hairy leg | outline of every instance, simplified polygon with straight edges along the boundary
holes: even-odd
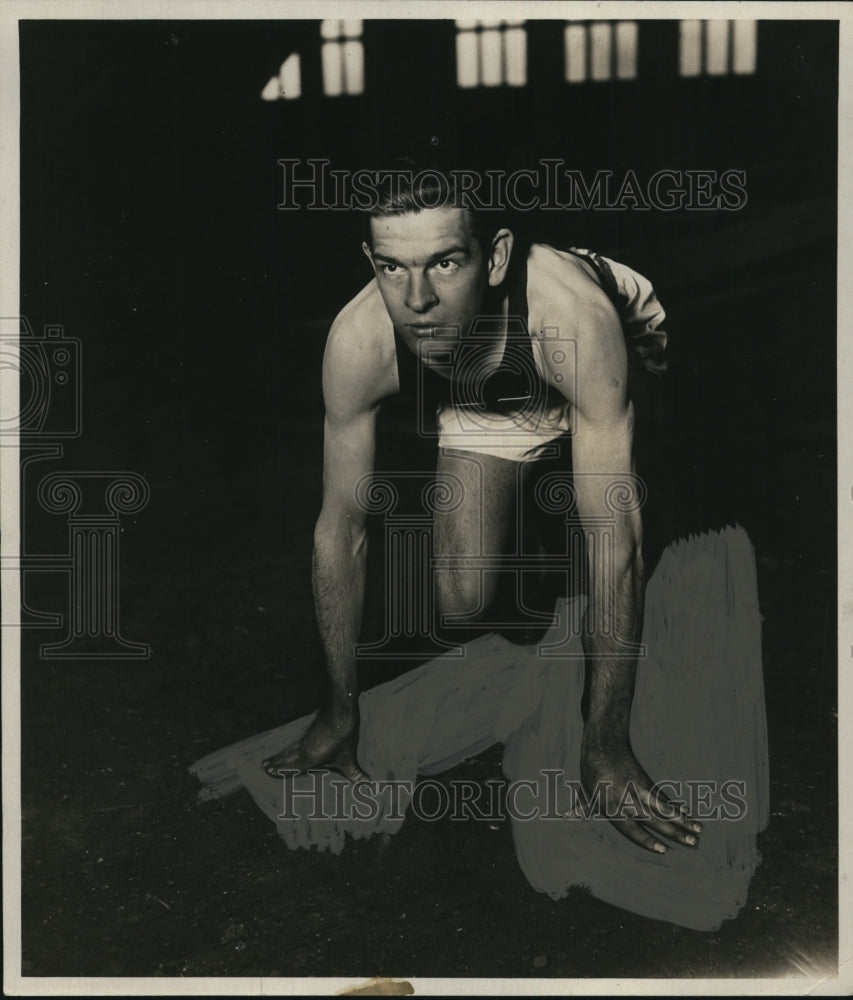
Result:
[[[517,496],[526,468],[518,463],[492,456],[450,449],[439,449],[436,478],[440,483],[443,477],[456,477],[462,484],[462,502],[452,510],[437,513],[435,519],[434,549],[437,557],[453,557],[456,563],[453,567],[438,568],[435,575],[436,595],[440,620],[447,618],[443,625],[473,624],[481,617],[495,596],[498,578],[497,571],[478,568],[476,562],[478,556],[495,556],[503,553],[517,510]]]

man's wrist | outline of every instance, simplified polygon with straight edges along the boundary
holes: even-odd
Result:
[[[587,660],[587,668],[591,673],[589,707],[584,727],[583,744],[586,749],[606,750],[610,752],[624,750],[629,747],[629,733],[636,664],[612,659]],[[587,652],[597,652],[593,645],[595,637],[590,637],[592,650],[587,646]]]
[[[596,753],[620,753],[628,751],[630,747],[628,726],[608,724],[600,725],[593,724],[588,721],[584,728],[581,750],[583,754]]]
[[[339,720],[344,721],[358,716],[358,696],[356,691],[352,690],[344,690],[333,686],[329,704],[329,710],[332,715]]]
[[[631,707],[631,698],[609,699],[605,702],[596,698],[596,692],[592,691],[589,715],[585,722],[582,740],[582,748],[585,752],[590,751],[613,752],[627,750],[630,744],[629,735]]]

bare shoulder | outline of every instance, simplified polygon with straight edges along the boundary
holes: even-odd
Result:
[[[621,327],[618,315],[612,304],[591,273],[576,255],[542,244],[534,244],[530,251],[528,263],[528,297],[531,317],[542,321],[531,324],[537,333],[541,332],[542,325],[550,323],[575,335],[584,330],[606,330]]]
[[[338,314],[333,322],[328,335],[323,362],[323,388],[327,411],[341,415],[354,415],[374,407],[380,400],[395,390],[396,362],[392,325],[374,279],[351,300]]]
[[[592,386],[607,389],[606,395],[623,393],[627,377],[627,359],[624,335],[618,313],[591,273],[575,255],[541,244],[533,244],[528,261],[528,303],[531,334],[539,341],[546,378],[575,404],[579,401],[571,397],[572,387],[585,386],[588,399]],[[566,344],[550,347],[558,341]]]

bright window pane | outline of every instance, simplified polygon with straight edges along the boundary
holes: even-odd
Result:
[[[321,37],[325,39],[334,39],[340,37],[341,33],[341,28],[342,22],[339,20],[323,20],[320,27]]]
[[[345,37],[354,39],[361,38],[363,31],[363,21],[360,19],[351,19],[342,21],[342,33]]]
[[[275,101],[281,98],[279,77],[275,76],[270,78],[261,93],[261,99],[265,101]]]
[[[502,73],[501,32],[497,30],[486,30],[480,34],[482,66],[482,78],[480,82],[486,86],[496,86],[503,82]]]
[[[476,19],[457,19],[455,22],[457,30],[471,30],[477,27],[478,23]]]
[[[280,96],[285,99],[295,99],[301,97],[301,80],[300,53],[292,53],[282,64],[279,71]]]
[[[636,22],[617,22],[615,27],[616,45],[616,74],[619,79],[631,79],[636,77],[637,71],[638,27]]]
[[[757,41],[757,22],[753,20],[739,20],[734,22],[734,34],[733,69],[735,73],[754,73],[756,69]]]
[[[526,84],[526,34],[524,29],[508,29],[504,35],[506,66],[506,83],[515,86],[522,86]]]
[[[347,40],[343,45],[343,64],[345,83],[345,90],[347,94],[353,95],[362,93],[364,89],[364,60],[363,45],[361,41],[353,40]]]
[[[725,21],[707,21],[706,26],[706,38],[705,69],[707,73],[715,75],[726,74],[728,66],[729,22]]]
[[[612,25],[605,23],[593,23],[589,28],[591,49],[591,77],[595,80],[605,80],[611,77],[611,47]]]
[[[701,72],[702,67],[701,38],[701,22],[697,20],[682,20],[680,24],[679,71],[681,76],[698,76]]]
[[[327,42],[323,44],[321,56],[322,60],[323,86],[324,94],[328,96],[339,96],[343,91],[342,66],[342,48],[339,42]]]
[[[565,65],[566,69],[565,76],[567,82],[583,82],[586,78],[586,28],[582,25],[568,25],[565,29]]]
[[[477,35],[473,32],[459,32],[456,37],[457,81],[459,87],[464,88],[476,87],[478,81],[477,52]]]
[[[457,31],[456,38],[457,82],[460,87],[467,88],[478,86],[498,86],[504,84],[523,86],[527,81],[527,45],[523,19],[504,20],[496,19],[469,20],[456,20]]]

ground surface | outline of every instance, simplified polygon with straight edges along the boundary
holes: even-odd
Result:
[[[153,484],[151,507],[129,528],[125,558],[135,566],[122,583],[125,637],[151,642],[149,662],[52,663],[26,657],[23,670],[24,740],[24,973],[33,975],[534,976],[753,976],[797,973],[834,963],[836,913],[834,567],[825,560],[832,525],[766,513],[755,520],[771,747],[771,823],[758,842],[763,856],[743,912],[714,933],[700,933],[634,916],[575,891],[559,904],[533,892],[516,864],[509,826],[408,820],[393,839],[349,843],[340,857],[288,851],[245,792],[225,801],[199,805],[187,764],[215,748],[314,709],[323,690],[307,580],[314,497],[289,513],[269,538],[269,524],[255,517],[278,478],[278,464],[249,447],[242,467],[219,479],[215,505],[194,499],[196,517],[175,521],[182,499],[167,481]],[[276,431],[289,437],[289,478],[316,494],[319,430],[280,425]],[[457,769],[467,777],[499,777],[500,751],[497,747]],[[807,488],[829,488],[832,471],[815,461]],[[779,490],[801,490],[801,471],[792,483],[780,472]],[[241,511],[241,529],[228,531],[229,511]],[[189,442],[188,454],[205,455],[205,442]]]

